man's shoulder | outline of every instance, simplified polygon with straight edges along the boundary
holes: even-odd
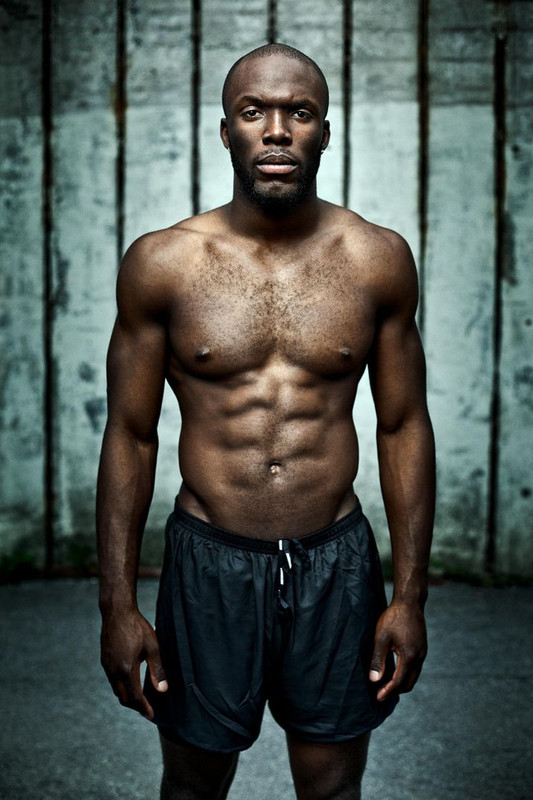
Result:
[[[166,228],[148,232],[138,237],[128,248],[122,261],[121,270],[129,279],[157,281],[171,275],[175,278],[182,270],[189,271],[192,263],[204,253],[209,240],[213,238],[221,227],[220,223],[221,209],[215,209],[178,222]]]
[[[406,241],[398,232],[375,223],[371,222],[352,210],[331,204],[329,211],[331,218],[331,226],[332,232],[336,231],[341,238],[343,243],[352,252],[361,256],[367,255],[373,258],[380,257],[394,263],[410,255],[410,250]]]
[[[348,265],[357,282],[376,292],[380,302],[388,305],[395,302],[402,295],[417,297],[417,275],[412,253],[406,240],[396,231],[368,221],[360,215],[342,207],[332,206],[331,213],[332,250],[341,261]]]
[[[400,275],[413,272],[414,264],[411,249],[404,238],[400,234],[393,230],[369,221],[356,212],[340,206],[332,206],[332,222],[331,229],[334,236],[338,240],[339,250],[348,255],[358,269],[368,264],[373,273],[389,274],[395,273]]]
[[[148,263],[159,262],[189,256],[197,249],[201,249],[209,235],[216,230],[216,220],[220,211],[216,209],[180,221],[166,228],[147,232],[136,239],[128,249],[127,254]]]

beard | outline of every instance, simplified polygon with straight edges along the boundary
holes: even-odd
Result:
[[[276,181],[274,186],[270,183],[259,181],[254,177],[253,168],[249,168],[230,145],[229,151],[233,168],[240,186],[248,198],[262,211],[269,216],[281,216],[296,208],[309,196],[313,189],[315,180],[321,162],[321,152],[319,148],[315,155],[311,156],[305,168],[299,165],[299,173],[296,183],[285,184],[281,181]]]

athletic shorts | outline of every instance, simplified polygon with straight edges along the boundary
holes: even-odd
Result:
[[[258,737],[267,700],[273,717],[283,729],[307,741],[334,743],[356,737],[380,725],[397,704],[397,696],[378,703],[376,696],[378,686],[368,679],[376,623],[386,604],[382,574],[372,530],[359,505],[347,516],[325,528],[300,538],[272,541],[236,535],[194,517],[177,505],[167,524],[165,555],[157,603],[156,630],[169,688],[166,693],[155,692],[147,674],[144,691],[155,711],[155,722],[165,737],[212,751],[230,752],[248,749]],[[389,679],[395,666],[391,655],[383,683]]]

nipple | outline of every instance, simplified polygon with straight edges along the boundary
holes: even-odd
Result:
[[[278,461],[271,461],[268,466],[268,470],[271,474],[276,475],[280,473],[281,471],[281,463]]]
[[[204,362],[208,360],[211,351],[209,347],[205,346],[204,347],[198,348],[195,353],[195,358],[199,361]]]
[[[339,352],[342,358],[346,360],[351,358],[351,352],[349,348],[345,347],[342,347]]]

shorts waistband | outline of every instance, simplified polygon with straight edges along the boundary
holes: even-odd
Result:
[[[174,512],[174,519],[186,528],[204,537],[239,549],[276,555],[279,551],[279,538],[274,541],[240,535],[211,524],[191,514],[183,509],[176,498]],[[356,505],[352,511],[342,518],[323,528],[300,537],[284,538],[285,541],[297,542],[307,550],[321,545],[342,535],[363,519],[363,512],[358,499],[356,497]]]

